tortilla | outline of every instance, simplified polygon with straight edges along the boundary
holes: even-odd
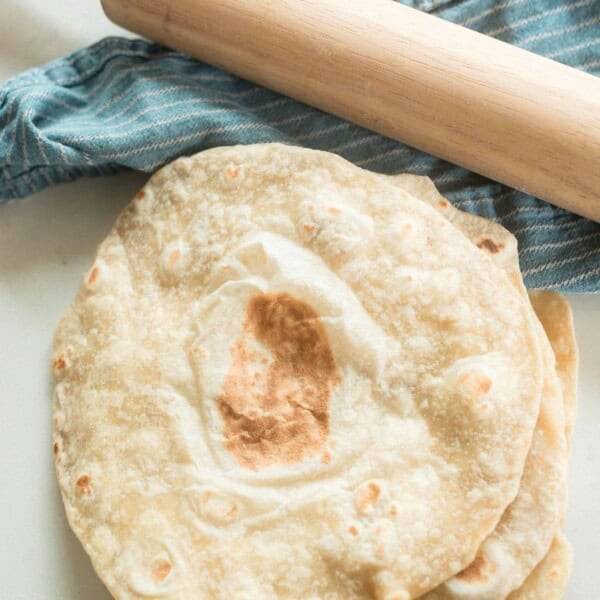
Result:
[[[486,539],[472,564],[447,582],[424,597],[428,600],[447,598],[477,598],[481,600],[504,598],[512,591],[520,587],[531,572],[547,553],[562,518],[566,502],[567,458],[563,394],[555,363],[554,352],[543,328],[539,324],[539,335],[544,357],[545,382],[540,413],[518,494],[503,516],[493,533]],[[512,234],[497,224],[458,210],[445,200],[428,178],[409,175],[401,175],[390,178],[394,183],[435,208],[447,218],[476,245],[508,273],[516,288],[526,295],[520,274],[516,240]],[[533,304],[540,311],[543,325],[561,332],[553,338],[561,338],[565,356],[572,356],[573,338],[568,335],[565,301],[560,301],[558,295],[549,293],[539,297]]]
[[[572,311],[568,301],[558,293],[533,289],[529,294],[533,306],[543,326],[551,344],[556,358],[556,368],[561,382],[565,408],[566,432],[569,447],[575,422],[576,412],[578,357]]]
[[[562,387],[565,406],[567,443],[570,448],[576,410],[577,384],[577,369],[578,361],[572,312],[568,302],[559,293],[536,290],[529,292],[532,304],[550,340],[556,359],[557,371]],[[509,596],[509,600],[562,600],[571,573],[573,554],[571,546],[563,533],[558,533],[548,553],[526,580],[523,586]]]
[[[571,571],[572,561],[572,550],[571,546],[563,534],[559,533],[555,538],[548,553],[531,574],[521,588],[510,595],[508,600],[562,600],[564,595]]]
[[[55,450],[58,478],[69,521],[110,591],[118,598],[300,598],[357,599],[373,595],[384,600],[415,598],[467,567],[516,494],[538,415],[543,376],[541,355],[530,308],[502,271],[434,210],[378,177],[330,154],[273,144],[215,149],[172,163],[153,176],[104,241],[76,299],[55,334]]]

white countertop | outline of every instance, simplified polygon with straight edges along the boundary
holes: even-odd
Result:
[[[0,208],[0,436],[0,598],[10,600],[107,600],[111,598],[94,574],[87,557],[67,525],[55,479],[51,447],[51,377],[49,369],[53,329],[79,287],[82,272],[89,267],[97,244],[103,239],[120,210],[145,180],[144,176],[130,173],[114,177],[83,180],[53,188]],[[571,296],[580,350],[579,412],[574,438],[570,482],[570,503],[566,531],[575,548],[575,563],[567,600],[593,600],[600,597],[598,582],[598,560],[600,548],[600,414],[600,295],[592,296]],[[124,33],[104,19],[99,0],[3,0],[0,24],[0,82],[22,70],[51,60],[107,35]]]

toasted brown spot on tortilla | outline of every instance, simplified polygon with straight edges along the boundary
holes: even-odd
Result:
[[[504,248],[504,244],[495,242],[489,238],[483,238],[476,243],[477,247],[481,249],[485,250],[492,254],[496,254],[497,253]]]
[[[393,517],[397,516],[398,512],[397,506],[395,504],[391,504],[389,508],[389,515]]]
[[[57,454],[59,450],[59,446],[57,442],[54,442],[53,447],[53,452],[55,456]]]
[[[285,292],[255,295],[248,303],[242,331],[231,347],[231,362],[220,394],[217,401],[224,424],[225,444],[241,465],[254,470],[272,465],[296,463],[321,452],[329,431],[329,401],[332,390],[340,382],[325,328],[315,311],[306,303]],[[256,341],[270,353],[271,359],[264,363]]]
[[[495,565],[489,564],[486,558],[483,554],[477,554],[477,555],[471,564],[462,571],[458,573],[455,577],[459,580],[471,583],[485,582],[488,578],[488,573],[492,575],[495,570]]]
[[[480,382],[479,390],[482,394],[486,394],[490,391],[492,384],[492,382],[488,379],[482,379]]]
[[[331,453],[327,450],[325,450],[322,455],[321,458],[321,462],[324,464],[329,464],[331,460]]]
[[[84,495],[91,495],[91,477],[88,475],[82,475],[77,479],[76,484],[76,488],[79,494]]]
[[[489,392],[492,386],[492,382],[489,377],[480,373],[469,370],[460,374],[458,378],[458,383],[469,396],[476,398],[483,396]]]
[[[328,210],[329,214],[333,216],[339,216],[343,213],[342,212],[339,208],[335,207],[330,207]]]
[[[53,362],[53,367],[58,370],[61,370],[66,368],[67,364],[67,362],[64,356],[61,355],[57,357],[56,356]]]
[[[167,262],[169,268],[173,269],[181,256],[181,251],[177,248],[175,248],[169,255]]]
[[[94,285],[97,280],[99,273],[99,268],[96,266],[94,266],[89,275],[88,280],[88,284],[90,285]]]
[[[146,195],[144,190],[143,189],[139,191],[138,191],[135,196],[134,199],[139,202],[140,201],[144,199],[145,195]]]
[[[356,526],[352,525],[348,528],[349,534],[355,537],[359,535],[359,531]]]
[[[442,199],[438,201],[438,205],[443,208],[447,208],[449,205],[448,201],[444,199]]]
[[[234,179],[239,175],[240,171],[240,167],[237,165],[230,165],[227,169],[226,171],[229,178]]]
[[[358,487],[355,493],[355,502],[357,509],[360,513],[364,513],[376,504],[379,498],[381,491],[380,487],[376,482],[372,481]]]
[[[168,576],[172,570],[172,566],[169,561],[163,559],[159,559],[154,562],[152,568],[152,578],[155,583],[159,583],[165,580]]]

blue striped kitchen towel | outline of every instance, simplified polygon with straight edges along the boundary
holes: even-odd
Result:
[[[501,222],[519,238],[521,264],[527,286],[576,291],[600,291],[600,225],[571,214],[414,149],[267,90],[181,54],[144,41],[109,38],[49,64],[23,73],[0,88],[0,200],[24,196],[55,183],[132,168],[150,173],[175,157],[219,145],[273,141],[293,143],[336,152],[358,165],[384,173],[405,172],[430,175],[440,190],[458,207]],[[404,3],[584,70],[600,75],[600,0],[403,0]]]

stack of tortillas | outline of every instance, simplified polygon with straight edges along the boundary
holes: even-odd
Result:
[[[175,162],[156,173],[121,215],[101,247],[76,299],[59,326],[55,338],[54,454],[68,519],[114,598],[351,600],[356,599],[561,599],[570,569],[570,547],[560,532],[565,513],[567,460],[575,410],[576,352],[569,306],[558,294],[527,294],[520,276],[515,238],[502,227],[452,208],[427,178],[406,175],[388,177],[364,171],[332,154],[274,144],[213,149]]]

